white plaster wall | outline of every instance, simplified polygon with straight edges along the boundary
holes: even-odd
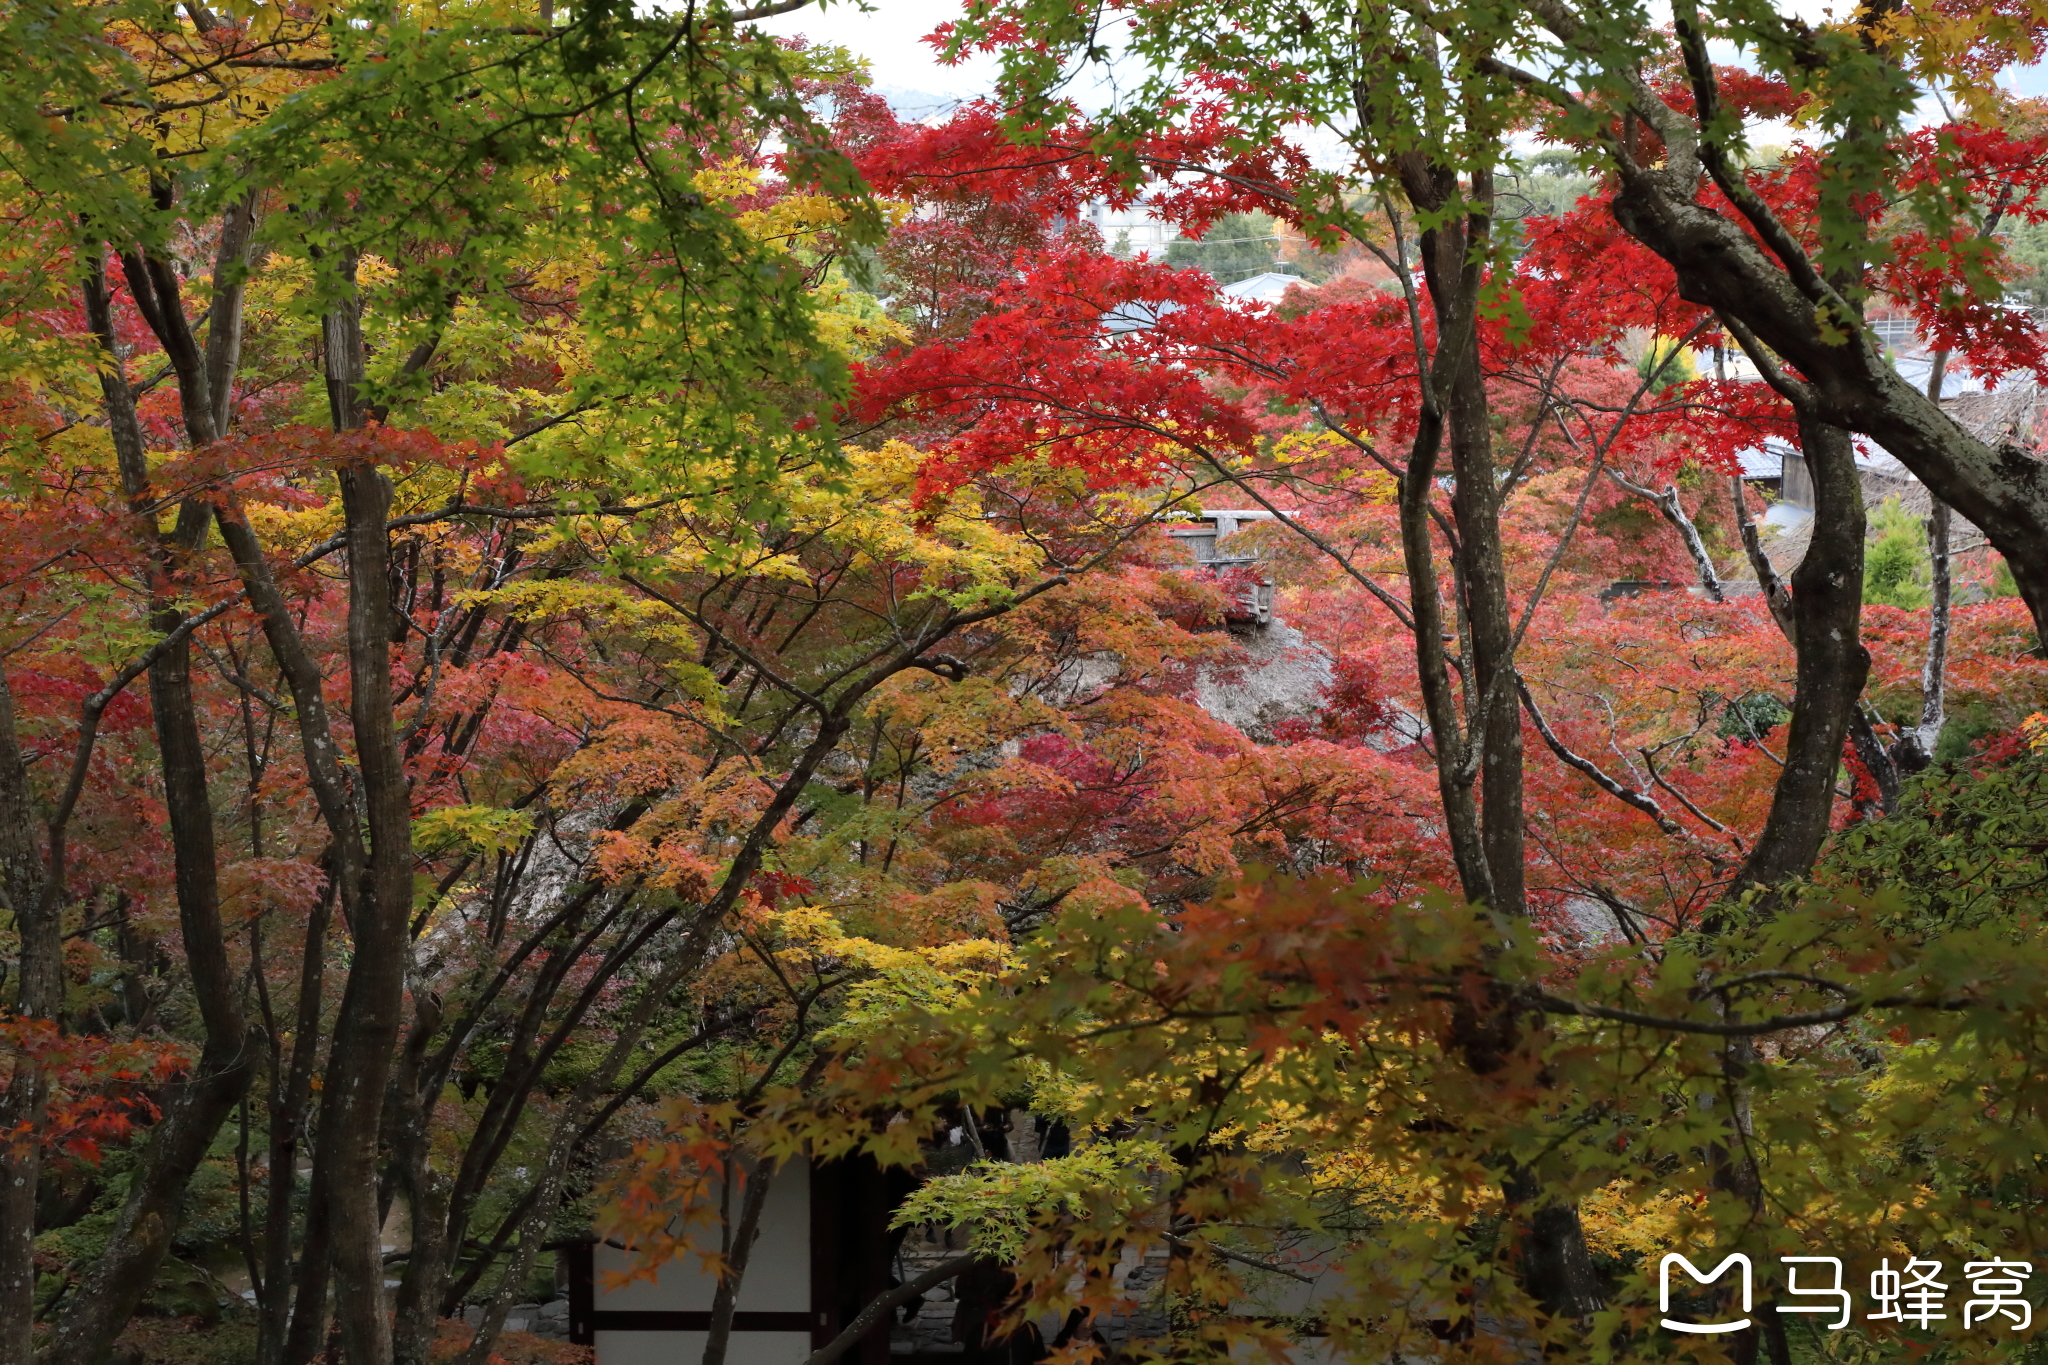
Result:
[[[808,1165],[794,1160],[775,1173],[763,1211],[760,1233],[738,1296],[737,1312],[811,1311],[810,1258],[810,1210]],[[714,1303],[715,1279],[705,1273],[700,1259],[692,1252],[665,1264],[654,1281],[640,1280],[607,1292],[607,1273],[624,1272],[633,1262],[632,1254],[600,1243],[593,1252],[594,1308],[599,1311],[636,1310],[709,1311]],[[716,1220],[692,1230],[712,1250],[718,1245]],[[637,1356],[616,1363],[600,1349],[600,1365],[642,1365]],[[732,1201],[736,1215],[741,1196],[736,1188]],[[734,1355],[732,1365],[755,1365]],[[776,1334],[734,1334],[735,1347],[744,1336]],[[599,1333],[599,1337],[636,1335]]]

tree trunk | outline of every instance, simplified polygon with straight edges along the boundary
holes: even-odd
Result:
[[[709,1331],[701,1365],[725,1365],[736,1303],[758,1234],[760,1221],[772,1180],[772,1173],[765,1160],[748,1177],[734,1152],[730,1157],[729,1173],[739,1173],[746,1182],[738,1224],[728,1224],[724,1267],[715,1290]],[[967,1121],[971,1125],[977,1120],[970,1114]]]
[[[321,1121],[335,1305],[349,1365],[391,1365],[392,1339],[383,1282],[378,1167],[382,1107],[402,1024],[403,988],[410,955],[408,930],[412,869],[408,791],[392,713],[389,654],[391,634],[387,521],[391,492],[387,478],[376,468],[352,466],[339,473],[347,526],[350,596],[348,638],[352,677],[351,711],[360,777],[361,804],[369,836],[369,867],[350,925],[354,950],[327,1070]]]
[[[1401,486],[1400,513],[1420,684],[1435,745],[1439,792],[1463,893],[1471,903],[1498,904],[1495,882],[1496,823],[1480,812],[1473,783],[1484,763],[1486,705],[1483,686],[1475,693],[1468,678],[1468,715],[1460,723],[1444,655],[1445,637],[1441,595],[1434,557],[1433,499],[1438,465],[1446,442],[1450,445],[1456,488],[1453,510],[1461,537],[1489,499],[1468,489],[1463,474],[1473,465],[1475,440],[1486,428],[1484,389],[1476,354],[1476,269],[1467,264],[1468,239],[1462,225],[1456,220],[1420,233],[1419,254],[1426,288],[1439,323],[1433,353],[1419,357],[1422,411]],[[1457,175],[1412,155],[1401,159],[1401,182],[1411,201],[1427,211],[1440,211],[1457,199]],[[1467,546],[1450,546],[1457,572],[1461,614],[1470,628]]]
[[[1521,1287],[1552,1317],[1578,1321],[1587,1320],[1605,1305],[1577,1206],[1569,1202],[1547,1202],[1538,1184],[1519,1168],[1503,1181],[1503,1194],[1510,1209],[1524,1226],[1519,1258]]]
[[[233,396],[244,332],[244,299],[248,260],[258,216],[256,196],[253,192],[229,207],[223,216],[213,272],[205,362],[213,431],[220,436],[228,435],[235,415]]]
[[[147,1149],[107,1250],[87,1272],[56,1326],[46,1365],[92,1365],[105,1355],[155,1278],[175,1233],[185,1188],[250,1082],[260,1043],[246,1025],[221,923],[217,863],[206,763],[190,672],[190,636],[181,634],[148,667],[151,702],[173,847],[175,883],[185,958],[206,1038],[195,1073],[174,1089],[163,1118],[151,1129]],[[138,536],[148,546],[154,627],[170,637],[182,622],[177,575],[180,559],[200,545],[211,519],[205,503],[182,502],[174,531],[159,536],[132,395],[117,359],[101,380],[105,409]],[[211,437],[205,378],[168,262],[130,255],[123,258],[132,293],[177,368],[188,433],[198,442]],[[94,270],[85,286],[88,319],[111,357],[116,355],[105,281]]]
[[[1946,721],[1945,699],[1946,663],[1953,611],[1951,531],[1952,515],[1946,504],[1934,501],[1926,526],[1929,547],[1931,611],[1928,643],[1922,671],[1922,707],[1918,725],[1901,748],[1900,766],[1908,771],[1920,771],[1933,761]]]
[[[1849,431],[1818,419],[1800,419],[1801,444],[1815,487],[1813,535],[1805,558],[1791,575],[1790,615],[1797,658],[1795,689],[1784,763],[1765,824],[1732,889],[1773,886],[1810,871],[1829,829],[1844,738],[1868,673],[1869,657],[1859,633],[1866,516]]]
[[[1445,638],[1441,593],[1438,585],[1430,507],[1444,423],[1435,411],[1424,411],[1400,485],[1400,513],[1404,557],[1409,583],[1419,685],[1435,748],[1437,785],[1445,816],[1446,832],[1465,897],[1474,904],[1490,903],[1493,894],[1473,785],[1464,774],[1467,747],[1444,654]]]
[[[1453,549],[1473,662],[1464,745],[1438,744],[1439,785],[1454,836],[1460,816],[1469,821],[1472,775],[1481,779],[1478,819],[1479,867],[1468,873],[1466,857],[1458,862],[1467,897],[1515,919],[1526,915],[1523,791],[1524,759],[1515,657],[1515,630],[1500,536],[1500,497],[1484,371],[1478,354],[1477,317],[1492,199],[1491,176],[1472,175],[1463,215],[1422,233],[1420,257],[1439,328],[1431,374],[1423,379],[1441,398],[1454,475],[1452,508],[1458,539]],[[1550,1202],[1525,1169],[1503,1160],[1500,1175],[1504,1198],[1523,1224],[1520,1277],[1525,1291],[1552,1314],[1583,1320],[1601,1307],[1601,1294],[1575,1205]],[[1412,460],[1403,481],[1402,525],[1411,578],[1418,657],[1425,678],[1444,669],[1439,624],[1426,629],[1421,587],[1434,588],[1434,574],[1415,576],[1418,557],[1428,564],[1433,541],[1427,510],[1434,464]],[[1451,1042],[1475,1075],[1493,1075],[1521,1040],[1522,1021],[1499,997],[1482,1005],[1460,1005]],[[1402,180],[1411,200],[1426,211],[1441,212],[1460,201],[1457,172],[1410,155],[1401,159]],[[1430,422],[1430,394],[1425,392],[1424,424]]]
[[[290,1066],[280,1074],[279,1043],[272,1037],[272,1070],[269,1100],[268,1187],[264,1229],[265,1281],[259,1309],[257,1365],[279,1365],[285,1357],[295,1289],[291,1238],[299,1149],[299,1131],[306,1113],[321,1033],[326,938],[336,894],[332,877],[309,917],[302,952],[300,981]]]
[[[18,741],[12,695],[4,673],[0,670],[0,884],[20,942],[13,1003],[15,1027],[58,1027],[64,997],[59,897],[45,892],[45,867],[37,845],[33,796]],[[28,1048],[17,1048],[6,1091],[0,1095],[0,1365],[29,1365],[36,1280],[33,1263],[36,1203],[48,1089],[47,1074]]]
[[[446,1173],[435,1169],[432,1157],[432,1124],[439,1090],[424,1081],[423,1058],[442,1020],[437,998],[415,999],[415,1018],[398,1061],[384,1119],[393,1177],[409,1212],[410,1244],[394,1307],[393,1354],[396,1365],[427,1365],[450,1255],[446,1232],[451,1180]]]
[[[1951,510],[1944,502],[1934,497],[1925,525],[1930,561],[1930,629],[1922,676],[1922,706],[1919,723],[1898,746],[1897,766],[1907,774],[1924,770],[1933,760],[1945,723],[1946,662],[1953,615],[1952,591]],[[1928,398],[1939,405],[1949,353],[1942,349],[1934,355],[1927,387]]]
[[[1491,225],[1492,178],[1484,171],[1474,173],[1464,191],[1465,211],[1451,222],[1422,233],[1421,255],[1427,288],[1446,334],[1438,352],[1448,351],[1449,371],[1441,377],[1447,439],[1454,478],[1451,502],[1458,538],[1455,552],[1474,673],[1467,717],[1467,744],[1476,746],[1480,783],[1480,827],[1489,884],[1488,906],[1517,918],[1525,913],[1523,754],[1520,705],[1514,682],[1514,624],[1500,537],[1500,493],[1486,380],[1478,352],[1477,313]],[[1410,197],[1437,210],[1455,203],[1460,193],[1456,174],[1444,167],[1404,169]]]
[[[1459,533],[1460,578],[1472,646],[1474,685],[1467,740],[1479,749],[1481,833],[1490,880],[1490,908],[1516,918],[1526,914],[1523,779],[1524,756],[1519,699],[1515,686],[1515,624],[1509,598],[1500,536],[1498,484],[1484,381],[1475,360],[1454,387],[1447,424],[1455,476],[1452,506]]]

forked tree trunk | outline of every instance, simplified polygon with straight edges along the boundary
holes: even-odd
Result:
[[[149,547],[153,627],[176,641],[158,654],[147,673],[172,840],[176,894],[186,964],[206,1037],[194,1074],[174,1087],[161,1120],[151,1128],[143,1158],[106,1250],[87,1271],[55,1327],[45,1365],[96,1365],[123,1329],[169,1253],[186,1187],[249,1084],[261,1044],[246,1024],[222,926],[214,831],[203,746],[191,676],[189,634],[177,634],[182,618],[177,578],[184,560],[202,541],[211,519],[206,504],[186,500],[169,535],[159,534],[132,394],[118,361],[101,377],[104,405],[127,498],[135,514],[137,538]],[[133,254],[122,257],[132,294],[177,371],[188,434],[197,445],[214,435],[204,367],[180,298],[176,271],[167,260]],[[103,277],[93,270],[85,285],[88,320],[111,356],[115,355],[110,304]]]
[[[1473,173],[1465,193],[1470,204],[1456,232],[1444,227],[1423,235],[1426,278],[1440,317],[1456,318],[1462,355],[1451,375],[1446,406],[1446,429],[1454,477],[1451,504],[1459,541],[1455,549],[1474,669],[1468,711],[1468,743],[1477,749],[1480,784],[1480,825],[1490,888],[1487,904],[1502,915],[1525,915],[1524,758],[1519,697],[1515,684],[1515,620],[1509,596],[1500,525],[1501,494],[1486,379],[1478,354],[1477,312],[1491,224],[1492,184],[1490,173]],[[1444,204],[1456,193],[1455,178],[1437,186]]]
[[[1457,852],[1459,831],[1477,827],[1477,859],[1468,847],[1458,864],[1467,897],[1511,918],[1525,917],[1524,755],[1515,659],[1515,624],[1509,598],[1500,530],[1500,497],[1485,379],[1478,354],[1477,317],[1491,210],[1492,178],[1481,172],[1462,190],[1456,172],[1413,156],[1401,158],[1402,182],[1412,202],[1427,213],[1442,214],[1463,198],[1469,208],[1421,234],[1420,259],[1440,329],[1428,383],[1441,401],[1454,478],[1452,509],[1457,535],[1455,556],[1472,664],[1464,738],[1457,744],[1455,717],[1446,731],[1435,714],[1449,705],[1431,707],[1431,723],[1438,736],[1439,787]],[[1521,1226],[1519,1278],[1529,1296],[1555,1317],[1587,1319],[1602,1306],[1602,1296],[1575,1205],[1550,1200],[1526,1169],[1503,1160],[1500,1179],[1504,1200]],[[1447,694],[1440,626],[1431,621],[1422,593],[1434,595],[1433,532],[1427,510],[1433,487],[1435,445],[1423,443],[1434,404],[1425,402],[1424,427],[1402,482],[1402,528],[1410,572],[1417,655],[1427,699],[1433,674]],[[1493,1075],[1522,1040],[1523,1022],[1500,998],[1485,1006],[1460,1007],[1450,1041],[1475,1075]],[[1471,780],[1481,780],[1475,821]]]
[[[1967,431],[1930,396],[1907,382],[1861,330],[1842,338],[1831,287],[1788,233],[1757,203],[1758,222],[1744,224],[1700,201],[1701,172],[1711,167],[1693,119],[1668,108],[1644,108],[1667,143],[1665,159],[1643,165],[1617,151],[1619,182],[1612,209],[1619,226],[1673,267],[1681,297],[1739,321],[1776,356],[1789,363],[1812,389],[1814,420],[1869,436],[1900,461],[1940,500],[1979,528],[2005,557],[2040,636],[2048,640],[2048,465],[2010,444],[1992,445]],[[1784,259],[1775,259],[1751,229],[1785,238]],[[1715,116],[1709,76],[1696,69],[1695,85],[1708,87],[1698,118]],[[1744,192],[1738,173],[1724,164],[1715,173],[1735,195]]]
[[[1494,880],[1499,830],[1481,814],[1475,788],[1485,737],[1477,728],[1486,713],[1483,695],[1467,678],[1467,715],[1460,719],[1445,657],[1446,630],[1435,558],[1436,535],[1432,510],[1439,464],[1448,444],[1455,476],[1461,459],[1469,471],[1476,431],[1486,426],[1483,380],[1477,362],[1475,271],[1467,267],[1468,237],[1456,219],[1420,233],[1419,252],[1426,288],[1439,322],[1433,353],[1419,357],[1422,410],[1401,485],[1400,512],[1419,680],[1436,752],[1438,788],[1462,892],[1472,903],[1498,904]],[[1412,156],[1402,166],[1402,182],[1411,200],[1428,211],[1441,211],[1457,199],[1457,175]],[[1454,506],[1463,534],[1486,501],[1469,498]],[[1469,595],[1470,562],[1460,559],[1456,579],[1460,593]],[[1461,614],[1470,629],[1470,601]]]

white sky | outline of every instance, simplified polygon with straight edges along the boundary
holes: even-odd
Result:
[[[764,22],[762,28],[782,36],[804,35],[816,41],[844,47],[869,61],[875,85],[883,94],[918,93],[940,100],[966,100],[987,92],[992,85],[997,63],[992,56],[977,56],[954,68],[941,65],[930,46],[919,40],[940,24],[961,16],[961,0],[869,0],[876,8],[864,13],[855,0],[823,0],[823,4]],[[2002,82],[2021,95],[2048,96],[2048,67],[2009,69]],[[1835,5],[1829,0],[1790,0],[1788,8],[1816,20]],[[915,117],[938,110],[909,107],[902,111]]]
[[[862,12],[852,0],[827,0],[823,8],[813,7],[763,22],[762,29],[783,36],[803,35],[817,42],[845,47],[870,61],[875,85],[883,90],[919,91],[950,99],[970,99],[991,89],[997,65],[994,56],[979,56],[958,67],[941,66],[930,46],[918,40],[942,23],[959,18],[963,8],[958,0],[877,0],[874,12]]]

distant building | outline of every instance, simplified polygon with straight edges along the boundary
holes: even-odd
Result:
[[[1268,271],[1222,287],[1219,291],[1225,297],[1277,305],[1289,289],[1297,285],[1310,290],[1317,286],[1297,276],[1273,271]]]
[[[1159,217],[1145,201],[1122,208],[1112,207],[1104,200],[1095,200],[1084,206],[1079,216],[1099,231],[1105,245],[1116,251],[1132,254],[1145,253],[1156,259],[1163,256],[1167,246],[1182,235],[1177,226]]]
[[[1232,552],[1221,544],[1247,524],[1276,521],[1274,513],[1261,509],[1204,509],[1200,519],[1168,525],[1167,534],[1183,544],[1199,566],[1221,573],[1232,569],[1251,569],[1260,562],[1257,554]],[[1275,585],[1271,578],[1254,577],[1232,608],[1226,608],[1225,620],[1232,624],[1265,626],[1271,623]]]
[[[1313,283],[1297,276],[1270,271],[1218,288],[1219,297],[1276,305],[1283,299],[1288,289],[1298,285],[1305,289],[1317,288]],[[1179,309],[1179,303],[1132,300],[1108,311],[1102,318],[1103,330],[1111,336],[1150,329],[1162,318]]]

